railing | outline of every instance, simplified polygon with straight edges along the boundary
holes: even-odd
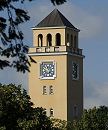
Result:
[[[73,48],[69,46],[51,46],[47,47],[43,46],[45,47],[38,47],[30,48],[29,51],[30,53],[35,52],[39,53],[46,52],[70,52],[74,54],[81,55],[82,55],[82,49],[77,48]]]

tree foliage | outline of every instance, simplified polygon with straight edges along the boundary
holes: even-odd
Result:
[[[108,128],[108,107],[104,106],[100,106],[99,108],[94,107],[94,108],[86,110],[84,110],[83,114],[80,120],[71,122],[63,120],[51,118],[47,117],[44,109],[39,107],[35,108],[34,109],[33,104],[30,100],[30,98],[29,96],[25,90],[21,88],[21,85],[16,86],[12,84],[8,85],[1,85],[0,83],[0,130],[68,130],[107,130]]]
[[[0,69],[2,69],[7,66],[16,68],[17,70],[22,72],[29,71],[29,67],[30,65],[29,60],[31,60],[31,62],[35,62],[29,55],[29,57],[27,56],[28,50],[28,46],[23,43],[24,36],[23,32],[19,29],[20,24],[21,24],[29,20],[30,18],[27,11],[23,9],[17,7],[16,5],[19,3],[23,4],[28,1],[30,2],[34,0],[0,0],[0,12],[1,12],[6,15],[0,16]],[[54,5],[57,4],[62,4],[67,1],[65,0],[50,0]],[[11,62],[10,60],[11,57]]]
[[[78,124],[78,130],[107,130],[108,128],[108,107],[104,106],[100,106],[99,108],[94,107],[93,109],[85,110],[81,119]]]
[[[1,85],[0,83],[0,130],[42,130],[47,130],[52,128],[52,123],[48,117],[47,117],[43,108],[35,108],[34,109],[33,104],[30,100],[30,97],[28,96],[26,91],[24,89],[22,90],[20,85],[18,86],[12,85],[14,84],[6,85]]]
[[[51,120],[53,124],[53,129],[56,130],[75,130],[74,127],[74,121],[72,121],[72,122],[59,119],[53,119]]]
[[[95,107],[91,109],[85,110],[84,110],[83,114],[80,120],[75,120],[71,122],[57,119],[54,119],[52,120],[54,128],[56,128],[58,130],[108,130],[108,107],[105,106],[101,106],[97,108]]]

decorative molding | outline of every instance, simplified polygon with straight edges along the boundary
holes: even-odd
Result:
[[[54,51],[54,53],[52,52],[44,53],[46,52],[42,53],[38,53],[40,52],[36,53],[35,52],[33,53],[28,53],[28,56],[49,56],[53,55],[51,56],[58,55],[71,55],[84,58],[86,57],[83,55],[79,55],[68,52],[59,52],[55,53]]]
[[[47,29],[45,30],[50,29],[65,29],[67,27],[65,26],[61,26],[59,27],[33,27],[30,29],[35,30],[44,30]]]

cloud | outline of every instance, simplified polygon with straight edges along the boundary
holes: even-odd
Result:
[[[84,107],[87,108],[91,108],[95,106],[99,106],[103,105],[107,106],[108,104],[108,99],[107,101],[108,97],[108,82],[104,83],[100,83],[99,85],[99,82],[89,81],[85,81],[84,88],[84,95],[85,93],[84,100]]]

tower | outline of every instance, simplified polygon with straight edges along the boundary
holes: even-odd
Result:
[[[42,107],[46,109],[46,114],[49,116],[65,120],[72,120],[76,118],[80,118],[83,110],[83,60],[82,49],[79,49],[78,38],[78,36],[79,30],[70,23],[63,15],[63,14],[56,9],[54,9],[51,13],[40,22],[36,27],[32,28],[33,30],[33,46],[29,51],[29,55],[38,63],[34,64],[34,62],[31,66],[28,81],[29,79],[29,93],[32,101],[35,105],[37,107]]]

